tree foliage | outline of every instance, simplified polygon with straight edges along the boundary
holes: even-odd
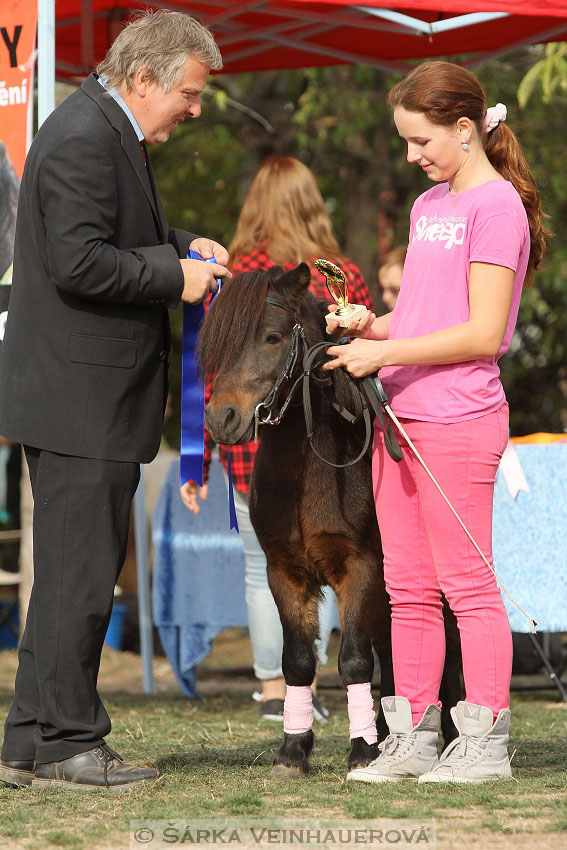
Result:
[[[542,101],[547,104],[552,101],[556,93],[560,95],[565,99],[567,95],[567,43],[551,43],[538,48],[538,52],[543,52],[543,56],[529,69],[521,81],[518,90],[518,98],[521,108],[525,107],[538,85],[541,87]]]
[[[152,161],[169,220],[176,225],[212,237],[227,245],[232,238],[243,197],[258,167],[267,156],[280,153],[296,156],[308,165],[316,175],[343,250],[360,265],[380,312],[382,306],[375,285],[377,265],[386,248],[407,240],[409,211],[416,196],[430,186],[428,178],[406,162],[405,144],[399,139],[386,103],[387,92],[399,76],[363,66],[340,66],[326,68],[216,76],[204,98],[202,118],[181,127],[166,144],[151,151]],[[561,431],[567,429],[567,372],[565,367],[567,254],[564,226],[567,219],[567,180],[564,164],[564,115],[533,97],[529,110],[521,111],[516,103],[519,84],[540,53],[533,48],[478,65],[476,72],[487,91],[489,104],[501,101],[508,105],[508,121],[521,141],[542,195],[550,226],[557,234],[532,287],[524,293],[517,330],[510,351],[501,361],[502,377],[510,404],[512,433],[518,435],[538,431]],[[178,410],[180,310],[174,321],[176,355],[172,378],[174,406]],[[168,427],[168,437],[176,443],[178,415],[174,415]]]

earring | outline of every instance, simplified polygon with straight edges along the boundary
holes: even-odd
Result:
[[[468,151],[469,149],[468,139],[466,139],[460,144],[462,144],[462,148],[464,151]]]

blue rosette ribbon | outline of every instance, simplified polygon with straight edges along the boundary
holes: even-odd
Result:
[[[180,456],[180,487],[190,480],[195,481],[199,486],[203,486],[204,452],[204,398],[205,392],[204,379],[200,372],[197,356],[198,335],[204,316],[204,303],[194,304],[183,303],[182,361],[181,451]],[[228,449],[227,472],[228,476],[230,528],[239,531],[234,502],[230,457]],[[216,257],[205,259],[197,252],[190,249],[187,258],[216,263]],[[217,292],[212,295],[209,309],[221,287],[221,279],[217,278]]]

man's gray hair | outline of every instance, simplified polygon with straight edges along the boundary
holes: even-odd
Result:
[[[144,68],[149,75],[149,79],[165,91],[170,91],[182,76],[183,68],[189,55],[212,70],[222,70],[222,60],[220,51],[208,29],[185,13],[163,10],[144,12],[134,18],[119,34],[109,49],[105,58],[97,67],[97,73],[104,78],[110,88],[119,88],[125,85],[127,90],[131,89],[133,77],[140,68]]]

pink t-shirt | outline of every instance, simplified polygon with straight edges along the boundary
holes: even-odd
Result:
[[[455,194],[450,193],[448,183],[436,185],[416,200],[410,218],[409,244],[400,292],[390,322],[389,339],[420,336],[465,322],[469,319],[468,294],[471,262],[481,262],[504,266],[515,271],[511,311],[499,355],[455,364],[383,367],[379,374],[394,412],[399,416],[421,420],[449,423],[476,418],[497,410],[505,401],[497,360],[508,348],[515,326],[530,249],[530,237],[527,216],[520,197],[511,183],[503,180],[492,180],[480,186]]]

